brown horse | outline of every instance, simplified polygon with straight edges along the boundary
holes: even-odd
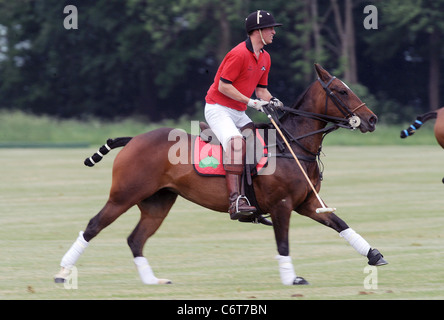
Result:
[[[444,149],[444,107],[441,108],[418,116],[417,115],[417,119],[405,130],[401,130],[401,138],[406,138],[412,135],[426,122],[432,119],[436,119],[434,127],[434,131],[435,137],[439,145]]]
[[[133,137],[114,140],[119,142],[111,146],[105,145],[94,156],[100,158],[114,147],[125,145],[116,157],[113,165],[112,182],[109,198],[102,210],[90,220],[87,226],[61,260],[62,269],[55,277],[55,282],[64,282],[69,275],[70,271],[91,240],[103,229],[134,205],[138,206],[141,212],[140,221],[126,240],[132,252],[136,266],[143,283],[150,284],[170,283],[169,280],[156,278],[147,260],[143,255],[144,244],[158,229],[179,195],[197,204],[215,211],[228,212],[228,196],[224,179],[220,177],[204,177],[196,174],[192,164],[190,148],[193,137],[184,133],[184,139],[169,139],[170,134],[176,129],[162,128]],[[318,79],[304,92],[292,108],[284,108],[285,112],[277,121],[290,142],[292,148],[297,155],[316,190],[320,189],[320,171],[315,158],[319,156],[322,140],[325,134],[341,127],[352,129],[359,128],[362,133],[374,131],[377,118],[343,82],[333,77],[319,65],[315,64]],[[288,238],[290,217],[293,210],[337,231],[360,254],[367,257],[369,265],[382,265],[387,263],[379,251],[371,247],[363,238],[332,212],[319,214],[315,212],[319,206],[319,202],[301,171],[292,157],[285,156],[276,158],[274,173],[258,175],[253,179],[253,183],[258,205],[263,212],[269,213],[272,220],[278,253],[277,257],[282,283],[286,285],[299,284],[309,284],[305,279],[296,276],[289,253],[289,242]],[[185,163],[171,163],[168,158],[172,150],[187,150]],[[271,124],[263,124],[271,130]]]

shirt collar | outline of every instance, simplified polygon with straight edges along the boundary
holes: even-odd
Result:
[[[252,43],[250,37],[248,37],[245,41],[247,49],[251,52],[254,53],[254,51]],[[261,51],[261,53],[265,52],[262,50],[264,49],[259,50]]]

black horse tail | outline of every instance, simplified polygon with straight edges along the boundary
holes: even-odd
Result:
[[[90,157],[85,159],[84,164],[87,166],[91,167],[93,166],[100,161],[101,161],[104,156],[111,150],[116,148],[125,146],[132,138],[133,137],[121,137],[113,139],[108,139],[106,143],[99,148],[99,150]]]
[[[437,113],[436,111],[433,111],[426,113],[419,116],[417,118],[406,130],[402,130],[400,136],[401,138],[405,138],[412,135],[427,121],[431,119],[436,119],[437,117]]]

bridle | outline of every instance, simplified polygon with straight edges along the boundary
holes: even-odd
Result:
[[[327,113],[328,99],[330,98],[340,112],[344,115],[345,119],[347,119],[350,126],[353,130],[359,127],[361,121],[359,117],[354,113],[360,108],[366,104],[364,102],[352,110],[344,104],[344,102],[335,95],[333,91],[329,88],[330,84],[337,78],[334,75],[327,83],[323,82],[319,77],[317,79],[320,83],[326,93],[325,114]]]
[[[361,122],[360,118],[354,113],[367,103],[362,103],[352,110],[340,99],[335,94],[329,87],[336,78],[334,76],[326,83],[319,78],[317,79],[326,93],[325,109],[324,114],[304,111],[284,106],[275,108],[284,111],[284,114],[289,113],[329,123],[333,123],[336,129],[340,127],[355,130],[360,126]],[[333,102],[336,107],[345,117],[338,117],[327,115],[328,103],[329,98]],[[277,114],[273,107],[269,106],[267,107],[268,113],[274,113],[276,119]],[[331,130],[331,128],[326,129],[321,129],[322,131]],[[318,133],[316,130],[313,134]]]
[[[317,79],[326,93],[325,111],[324,114],[317,113],[299,110],[297,109],[284,106],[275,108],[269,105],[264,107],[264,111],[267,115],[271,115],[276,122],[291,142],[295,142],[297,144],[304,150],[314,156],[319,156],[320,150],[316,154],[310,151],[299,142],[299,140],[315,134],[322,133],[324,138],[327,134],[336,130],[339,128],[344,128],[354,130],[360,126],[362,120],[354,113],[366,104],[362,103],[351,110],[329,87],[336,78],[334,76],[326,83],[319,78]],[[304,117],[321,121],[332,124],[331,126],[327,126],[321,129],[313,131],[298,137],[294,137],[282,124],[279,118],[283,118],[278,116],[277,110],[281,110],[284,111],[284,115],[288,113]],[[328,98],[332,101],[336,107],[345,117],[338,117],[327,115],[328,103]]]

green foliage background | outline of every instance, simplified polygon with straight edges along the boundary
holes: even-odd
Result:
[[[291,104],[314,78],[313,63],[319,62],[334,75],[342,77],[348,67],[341,54],[341,31],[335,19],[340,18],[344,24],[346,0],[335,1],[237,0],[218,1],[214,0],[97,0],[93,1],[25,0],[10,1],[0,0],[0,109],[19,110],[40,115],[82,119],[93,116],[102,119],[118,119],[131,116],[144,117],[146,121],[158,121],[202,114],[205,94],[212,81],[219,63],[228,50],[245,39],[244,19],[252,10],[263,9],[270,11],[284,26],[278,29],[274,43],[266,48],[272,55],[272,70],[270,76],[270,91],[287,104]],[[444,0],[433,1],[421,0],[352,1],[352,14],[356,51],[358,82],[352,84],[374,102],[371,106],[382,122],[391,123],[409,122],[415,115],[441,106],[430,104],[428,95],[431,87],[438,88],[443,76],[438,72],[437,77],[430,79],[430,70],[440,70],[439,63],[443,60],[442,42],[444,27]],[[378,30],[365,30],[363,7],[373,4],[378,10]],[[63,23],[68,15],[63,13],[65,5],[75,5],[78,10],[78,29],[65,30]],[[315,50],[313,24],[320,26],[319,50]],[[332,3],[338,3],[339,17],[332,14]],[[317,3],[317,13],[307,15],[309,7]],[[433,34],[438,35],[437,41],[431,41]],[[438,96],[442,99],[444,93],[440,91]]]

